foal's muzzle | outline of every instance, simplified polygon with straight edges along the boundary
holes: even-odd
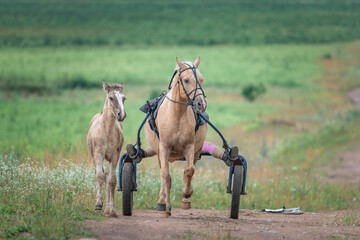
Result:
[[[126,118],[126,113],[124,112],[119,112],[117,115],[117,120],[121,122]]]

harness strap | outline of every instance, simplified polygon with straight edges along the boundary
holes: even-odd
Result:
[[[149,112],[151,116],[151,118],[149,120],[149,124],[152,130],[155,132],[159,139],[160,139],[158,130],[156,126],[154,114],[154,110],[152,108],[149,103],[149,101],[147,101],[148,109],[149,107]]]
[[[182,104],[186,106],[187,107],[188,106],[190,106],[193,105],[188,102],[187,103],[174,100],[170,98],[166,95],[165,96],[166,98],[172,102]]]
[[[172,87],[171,86],[173,79],[177,73],[177,70],[175,70],[172,76],[168,86],[168,90],[171,90]]]

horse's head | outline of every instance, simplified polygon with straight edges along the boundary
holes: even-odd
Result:
[[[176,69],[178,73],[177,82],[176,84],[178,84],[180,89],[180,97],[187,100],[189,104],[191,104],[195,111],[199,113],[205,111],[207,106],[205,99],[205,95],[203,91],[201,86],[204,81],[203,77],[198,69],[200,61],[200,57],[198,56],[194,63],[188,61],[180,62],[176,57],[177,65]]]
[[[113,114],[117,119],[118,121],[122,121],[126,118],[126,113],[124,107],[124,102],[126,98],[125,97],[123,93],[123,83],[117,84],[107,84],[103,79],[103,87],[106,92],[107,92],[106,103],[107,107],[109,107]]]

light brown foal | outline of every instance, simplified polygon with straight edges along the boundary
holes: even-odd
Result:
[[[194,113],[192,107],[185,105],[188,101],[187,93],[192,100],[195,105],[193,107],[196,112],[204,112],[206,108],[206,104],[204,95],[200,94],[200,90],[192,91],[203,83],[204,79],[197,68],[200,62],[199,56],[194,63],[188,62],[181,63],[176,57],[177,65],[177,70],[182,73],[175,76],[172,88],[168,93],[166,98],[160,107],[155,121],[159,132],[159,138],[150,128],[147,122],[145,126],[145,136],[150,146],[156,153],[158,157],[160,167],[161,187],[157,208],[165,210],[164,216],[171,216],[171,210],[170,198],[171,178],[169,172],[169,162],[186,158],[187,165],[184,171],[184,187],[182,192],[183,198],[181,202],[182,209],[190,209],[190,198],[193,192],[191,182],[195,169],[195,163],[199,157],[202,146],[205,140],[207,129],[207,124],[201,126],[195,134],[195,127],[196,123]],[[198,85],[194,73],[188,66],[195,67],[198,80]]]
[[[118,217],[115,211],[114,196],[116,184],[116,177],[115,172],[124,138],[123,135],[121,122],[125,119],[126,115],[124,107],[125,96],[123,94],[123,84],[108,84],[103,81],[103,87],[107,94],[103,110],[102,112],[95,115],[90,122],[90,128],[87,137],[87,145],[93,158],[93,163],[95,167],[95,174],[97,186],[95,210],[102,210],[102,185],[106,180],[106,195],[104,216]],[[104,174],[103,163],[104,159],[110,162]]]

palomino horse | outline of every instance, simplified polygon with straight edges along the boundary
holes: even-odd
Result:
[[[177,65],[177,71],[172,88],[168,93],[164,101],[159,108],[157,116],[155,121],[159,132],[159,138],[150,128],[147,122],[145,126],[145,136],[149,144],[158,156],[160,168],[161,188],[157,205],[157,210],[165,210],[164,216],[171,216],[171,211],[170,198],[171,178],[169,174],[169,162],[186,158],[187,164],[184,173],[184,187],[182,192],[183,198],[181,202],[182,209],[190,209],[190,198],[193,192],[191,185],[192,177],[195,171],[195,164],[200,154],[206,136],[207,128],[207,124],[201,125],[196,133],[195,130],[196,123],[195,116],[195,112],[204,112],[206,108],[206,103],[204,93],[201,87],[204,79],[197,68],[200,62],[199,56],[194,63],[188,62],[180,62],[176,57]]]
[[[125,97],[123,94],[123,83],[119,84],[108,84],[103,81],[103,87],[107,94],[103,110],[102,112],[95,115],[90,122],[90,128],[87,137],[87,145],[93,158],[93,163],[95,167],[95,174],[97,186],[96,201],[95,210],[102,210],[102,185],[106,180],[106,194],[104,215],[109,216],[116,217],[114,202],[114,197],[116,182],[115,172],[124,138],[123,135],[121,122],[125,119],[126,115],[124,108]],[[104,159],[110,162],[104,174],[103,163]]]

